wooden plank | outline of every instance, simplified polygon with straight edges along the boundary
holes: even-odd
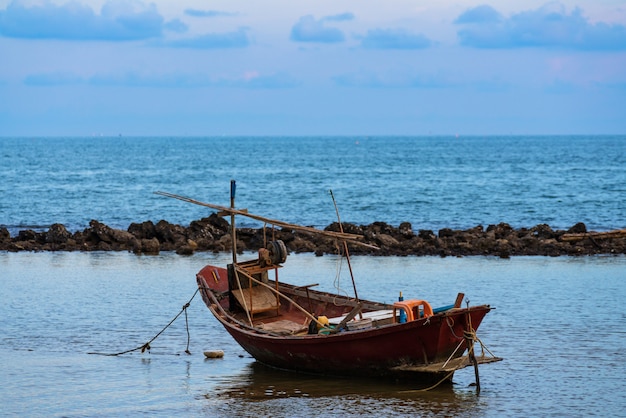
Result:
[[[460,308],[462,305],[463,300],[465,296],[465,294],[460,292],[457,295],[454,305],[454,308]]]
[[[254,286],[256,287],[249,288],[237,289],[232,292],[239,304],[243,307],[247,306],[251,314],[259,313],[277,309],[278,307],[276,295],[267,288],[260,286]]]
[[[588,238],[597,239],[611,239],[622,238],[626,237],[626,229],[622,229],[620,230],[616,230],[604,232],[598,232],[576,233],[564,234],[560,237],[562,241],[578,241],[583,240]]]
[[[393,314],[393,310],[377,310],[375,311],[366,312],[362,313],[362,317],[371,319],[375,321],[383,319],[388,319],[392,318]],[[342,316],[331,318],[329,318],[329,324],[336,325],[342,322],[348,315],[348,314]]]
[[[347,322],[352,320],[362,309],[362,306],[359,302],[341,321],[333,331],[334,331],[334,333],[338,332],[344,328]],[[370,322],[371,324],[371,319]]]
[[[247,273],[252,275],[262,273],[270,270],[274,270],[283,266],[277,264],[273,265],[265,266],[260,266],[256,260],[252,260],[256,263],[239,263],[238,266],[239,268],[243,268]]]
[[[472,365],[467,355],[450,360],[447,362],[436,363],[425,365],[407,365],[399,366],[392,368],[395,370],[407,372],[426,373],[452,372]],[[478,356],[476,359],[478,364],[485,364],[495,362],[502,361],[502,358],[496,357]]]

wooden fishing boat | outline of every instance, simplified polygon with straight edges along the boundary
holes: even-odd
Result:
[[[315,284],[298,286],[282,282],[279,278],[279,272],[288,255],[284,243],[278,240],[269,242],[248,260],[240,262],[233,244],[233,262],[225,266],[206,265],[196,276],[198,288],[205,303],[214,316],[240,345],[258,361],[272,367],[301,372],[329,375],[387,377],[425,382],[450,382],[455,371],[466,366],[474,365],[478,385],[478,364],[502,360],[490,354],[485,354],[485,348],[476,336],[476,332],[487,313],[493,308],[488,305],[462,307],[464,295],[460,292],[451,305],[434,308],[425,300],[400,300],[392,304],[359,299],[355,288],[355,298],[314,290]],[[231,208],[208,204],[179,196],[158,192],[164,195],[218,209],[222,215],[231,215],[231,233],[235,234],[234,215],[241,215],[253,217],[275,225],[319,233],[344,242],[358,242],[358,236],[341,232],[321,231],[260,217],[234,208],[234,188],[231,186]],[[474,345],[479,342],[483,349],[480,355],[474,353]]]

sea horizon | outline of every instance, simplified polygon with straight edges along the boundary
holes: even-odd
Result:
[[[201,137],[145,136],[0,138],[0,174],[6,180],[0,188],[0,224],[12,231],[60,223],[73,232],[86,228],[93,219],[115,228],[126,229],[132,223],[165,220],[171,223],[185,225],[209,215],[209,210],[155,195],[155,191],[165,191],[212,203],[229,205],[229,181],[237,181],[237,206],[261,215],[299,224],[326,227],[337,220],[328,190],[333,190],[343,222],[361,225],[382,221],[395,226],[408,221],[415,230],[463,229],[506,223],[517,229],[546,224],[555,229],[567,229],[582,221],[589,230],[604,231],[626,227],[626,135],[470,136],[263,136]]]

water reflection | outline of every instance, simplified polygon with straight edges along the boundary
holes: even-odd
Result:
[[[316,414],[329,413],[347,415],[371,415],[388,416],[414,414],[418,411],[421,416],[456,416],[481,409],[480,399],[476,394],[474,389],[459,387],[455,385],[445,385],[430,391],[419,390],[415,384],[359,378],[335,378],[300,374],[273,369],[253,361],[237,375],[219,377],[212,391],[203,394],[209,405],[220,406],[221,410],[229,414],[248,416],[256,415],[291,416],[306,416],[306,410]],[[281,405],[290,405],[283,409]]]

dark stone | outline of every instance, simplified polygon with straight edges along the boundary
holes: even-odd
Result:
[[[176,253],[180,255],[193,255],[195,248],[189,245],[184,245],[176,249]]]
[[[159,240],[155,237],[151,239],[142,239],[140,242],[140,252],[146,254],[150,254],[154,255],[159,254],[160,250],[160,245]]]
[[[139,240],[147,239],[151,239],[156,237],[156,230],[155,226],[152,221],[146,221],[139,224],[135,223],[131,223],[128,229],[128,232],[135,236]]]
[[[71,234],[67,230],[64,225],[56,223],[50,226],[49,230],[45,235],[45,241],[48,243],[58,244],[65,243],[71,238]]]
[[[186,241],[185,233],[185,229],[179,225],[171,224],[164,220],[161,220],[155,225],[156,235],[160,242],[174,243],[184,241]]]
[[[402,222],[399,226],[399,232],[403,237],[407,238],[411,238],[415,236],[414,232],[413,231],[411,223],[407,222]]]
[[[426,230],[420,229],[418,232],[418,237],[423,239],[424,240],[434,240],[437,238],[436,237],[432,230]]]
[[[530,229],[530,231],[536,238],[545,239],[551,239],[556,237],[556,235],[554,231],[546,224],[540,224]]]
[[[567,233],[587,233],[587,229],[585,224],[581,222],[580,222],[578,223],[577,223],[569,229],[568,228]]]
[[[36,241],[38,236],[38,235],[35,231],[31,230],[21,230],[20,232],[19,230],[17,237],[16,236],[16,241],[20,242],[31,241]]]
[[[10,241],[11,237],[9,232],[7,228],[5,227],[0,227],[0,243],[6,243]]]

